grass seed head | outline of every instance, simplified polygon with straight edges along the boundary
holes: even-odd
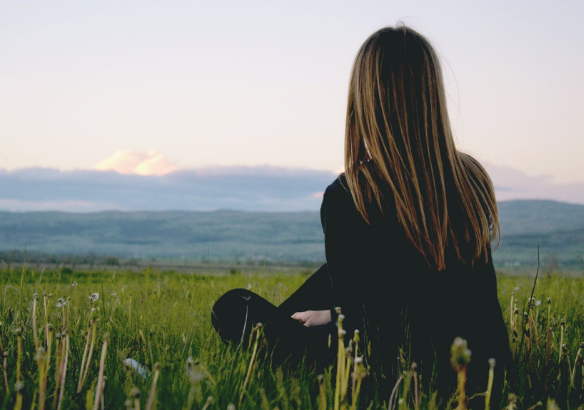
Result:
[[[41,346],[37,348],[36,353],[34,357],[34,360],[38,361],[44,358],[45,352],[45,351],[44,347]]]
[[[567,355],[569,352],[568,348],[566,344],[563,344],[562,346],[562,350],[563,354]]]
[[[470,361],[472,352],[468,349],[467,345],[467,341],[463,338],[457,337],[454,341],[451,348],[451,362],[454,369],[458,371],[467,365]]]

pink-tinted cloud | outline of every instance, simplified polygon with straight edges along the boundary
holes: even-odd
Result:
[[[33,200],[11,199],[0,199],[0,210],[13,212],[32,211],[51,211],[55,210],[67,212],[94,212],[101,211],[105,209],[111,209],[118,204],[113,203],[107,204],[81,200]]]
[[[152,175],[161,176],[178,170],[178,167],[166,158],[160,153],[156,151],[135,151],[125,150],[116,152],[111,156],[102,161],[95,166],[95,170],[104,171],[114,171],[123,174]]]
[[[552,177],[547,175],[535,176],[530,176],[516,169],[509,167],[496,166],[486,162],[482,163],[489,174],[495,186],[497,199],[500,201],[506,200],[523,199],[549,199],[566,202],[584,204],[584,183],[576,183],[564,184],[554,183]]]

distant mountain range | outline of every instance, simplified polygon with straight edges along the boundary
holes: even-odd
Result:
[[[225,211],[197,212],[185,211],[133,212],[109,211],[94,213],[32,212],[18,213],[0,212],[0,251],[6,253],[15,250],[60,255],[113,255],[124,258],[154,258],[174,260],[237,260],[241,261],[260,260],[291,262],[324,260],[323,236],[318,212],[259,212]],[[584,206],[545,200],[519,200],[499,202],[502,241],[494,256],[497,265],[532,265],[536,263],[538,242],[540,247],[542,262],[549,265],[578,265],[584,252]]]

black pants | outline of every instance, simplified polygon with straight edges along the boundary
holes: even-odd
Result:
[[[307,279],[302,286],[280,305],[276,306],[260,296],[246,289],[234,289],[227,292],[217,300],[213,307],[211,317],[213,325],[220,336],[226,343],[247,346],[250,339],[250,333],[257,323],[263,323],[263,330],[274,363],[279,364],[287,360],[296,364],[306,355],[307,359],[325,365],[332,362],[336,354],[336,331],[336,326],[333,322],[324,326],[308,328],[290,317],[295,313],[310,310],[330,310],[333,306],[332,288],[326,263]]]

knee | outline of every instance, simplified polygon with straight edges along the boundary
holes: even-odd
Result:
[[[237,288],[229,291],[222,295],[215,303],[212,308],[211,315],[212,324],[219,335],[225,342],[238,344],[247,342],[252,329],[256,322],[262,322],[265,312],[270,309],[271,304],[261,297],[246,289]]]

